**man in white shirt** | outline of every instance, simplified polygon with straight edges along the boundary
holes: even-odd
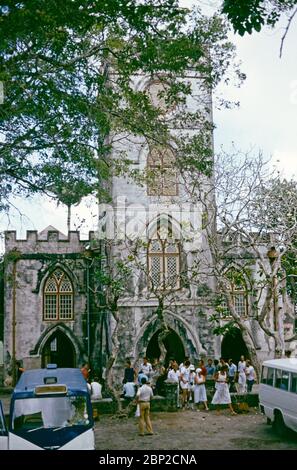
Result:
[[[149,364],[147,357],[144,357],[143,360],[142,364],[140,366],[139,371],[143,373],[149,378],[151,377],[152,373],[152,366],[150,362]]]
[[[93,381],[91,383],[91,399],[93,400],[97,400],[102,399],[102,386],[99,382],[99,381],[98,377],[94,377]]]
[[[137,405],[138,403],[140,408],[139,427],[139,435],[144,437],[144,425],[146,425],[148,435],[154,435],[150,418],[150,401],[153,395],[152,388],[146,383],[147,381],[144,376],[141,380],[142,385],[137,392],[136,399],[137,397]]]
[[[176,363],[168,372],[167,379],[169,382],[178,383],[179,383],[180,371],[178,370],[178,366]]]
[[[136,390],[136,386],[134,382],[126,382],[123,387],[123,398],[129,399],[130,400],[134,398],[135,396]]]

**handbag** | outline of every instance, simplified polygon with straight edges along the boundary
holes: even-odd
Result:
[[[136,409],[135,413],[135,417],[140,417],[140,407],[138,403]]]

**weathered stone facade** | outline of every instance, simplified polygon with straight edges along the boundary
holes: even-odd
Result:
[[[27,232],[27,237],[24,241],[16,239],[16,232],[6,232],[5,244],[4,277],[4,312],[5,316],[4,329],[4,355],[6,372],[14,373],[12,368],[15,361],[21,360],[25,368],[39,367],[50,361],[51,353],[54,358],[58,354],[60,364],[66,366],[79,366],[84,361],[88,360],[88,351],[91,346],[90,341],[94,342],[93,337],[88,339],[88,333],[92,329],[93,336],[95,332],[94,318],[89,311],[90,300],[88,293],[88,260],[85,254],[85,247],[89,240],[81,241],[77,232],[70,232],[68,238],[52,227],[49,227],[39,234],[34,231]],[[46,281],[55,270],[59,270],[66,274],[73,287],[73,318],[66,320],[53,320],[44,318],[44,286]],[[52,339],[57,342],[50,345]]]
[[[111,186],[112,204],[103,214],[99,214],[99,227],[96,244],[104,243],[104,237],[109,237],[107,253],[110,265],[118,260],[129,266],[131,274],[126,279],[125,292],[117,301],[119,317],[118,334],[119,347],[114,369],[116,382],[121,382],[123,365],[126,357],[137,363],[145,355],[154,358],[162,355],[158,335],[166,325],[169,332],[163,343],[166,362],[171,356],[181,361],[188,355],[193,362],[202,357],[221,357],[222,337],[214,334],[211,319],[215,309],[214,300],[218,293],[217,284],[211,270],[212,261],[206,234],[203,228],[203,207],[190,197],[186,183],[177,178],[176,184],[177,190],[160,196],[151,194],[147,186],[127,177],[118,177],[113,179]],[[98,290],[95,286],[94,263],[86,251],[96,235],[91,232],[89,240],[80,240],[78,232],[70,232],[67,237],[50,226],[42,232],[28,231],[26,240],[17,240],[15,232],[6,232],[6,252],[4,266],[4,356],[6,373],[10,372],[16,360],[22,360],[25,368],[44,366],[49,360],[57,359],[58,365],[80,366],[82,362],[89,360],[95,370],[102,374],[111,350],[112,337],[116,325],[107,308],[98,305]],[[70,279],[73,291],[73,318],[60,320],[44,319],[44,287],[50,275],[58,269]],[[131,164],[131,171],[143,172],[148,164],[151,150],[144,139],[134,136],[132,140],[120,135],[113,149],[115,159],[124,151]],[[162,253],[163,272],[153,274],[153,263],[159,254],[150,257],[149,249],[152,240],[160,240],[162,227],[169,223],[171,244],[176,245],[177,249],[169,264],[170,251]],[[251,331],[257,345],[260,360],[268,357],[273,349],[272,340],[266,337],[254,318],[248,317],[245,321]],[[196,111],[202,96],[197,77],[189,75],[187,79],[193,85],[193,93],[185,104],[185,111]],[[177,280],[175,286],[167,292],[151,288],[152,276],[164,283],[164,278],[170,279],[170,265]],[[234,252],[231,256],[234,264],[240,267],[245,257],[250,260],[250,268],[256,278],[258,271],[257,261],[249,252]],[[209,200],[205,202],[210,212],[215,204],[211,178],[203,177]],[[149,86],[149,79],[140,76],[135,78],[135,88],[142,91]],[[176,123],[171,132],[173,136],[187,131],[195,134],[199,129],[185,129]],[[292,322],[285,317],[281,328],[292,329]],[[199,275],[194,281],[191,274],[194,266],[199,266]],[[116,220],[108,221],[108,209]],[[206,94],[206,99],[211,110],[211,97]],[[287,298],[286,310],[293,310]]]

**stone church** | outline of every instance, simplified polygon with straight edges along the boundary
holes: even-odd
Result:
[[[108,268],[121,263],[129,269],[125,286],[117,301],[117,307],[121,320],[118,333],[119,351],[115,365],[116,376],[121,377],[121,369],[127,357],[136,363],[145,355],[152,359],[161,357],[166,363],[172,356],[180,363],[187,355],[194,361],[200,358],[215,358],[232,355],[234,360],[247,351],[239,331],[237,337],[221,337],[214,334],[210,319],[214,310],[214,298],[217,292],[216,280],[207,272],[210,255],[206,238],[202,226],[203,212],[195,200],[191,200],[174,166],[174,155],[171,149],[151,148],[142,139],[126,140],[122,138],[114,146],[114,157],[124,151],[131,162],[131,171],[142,171],[148,168],[155,177],[145,185],[125,177],[114,177],[111,189],[113,203],[100,211],[98,232],[90,232],[88,240],[81,240],[78,232],[70,231],[67,236],[50,226],[40,232],[28,231],[25,240],[18,239],[14,230],[5,233],[5,259],[3,265],[2,299],[4,320],[0,325],[0,340],[3,346],[4,375],[13,373],[13,364],[20,359],[25,368],[42,367],[49,363],[56,363],[61,367],[78,367],[87,360],[102,375],[112,348],[112,336],[116,325],[105,300],[105,287],[101,286],[94,260],[94,247],[107,254]],[[149,91],[151,99],[157,99],[160,83],[141,76],[134,80],[136,88]],[[187,109],[195,109],[199,95],[199,83],[196,76],[186,77],[192,84],[193,91],[186,104]],[[194,282],[189,274],[200,252],[204,253],[205,266],[200,264],[202,275]],[[246,293],[236,292],[236,307],[239,314],[246,315]],[[270,353],[261,334],[255,328],[261,360]],[[167,330],[162,347],[159,337],[165,323]],[[171,133],[184,132],[176,124]],[[205,185],[211,185],[211,179],[206,178]],[[162,315],[157,314],[162,306]],[[198,129],[190,129],[194,134]],[[103,263],[100,269],[106,268]]]

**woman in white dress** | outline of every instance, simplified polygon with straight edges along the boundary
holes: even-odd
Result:
[[[227,384],[228,377],[227,373],[228,369],[228,365],[224,365],[221,369],[216,375],[215,377],[216,383],[216,391],[214,395],[211,403],[214,405],[219,405],[226,404],[228,405],[232,415],[236,414],[233,409],[231,402],[231,399],[229,391],[228,382]]]
[[[207,397],[205,385],[205,376],[201,373],[202,369],[197,367],[194,382],[195,383],[194,390],[194,402],[197,406],[197,411],[199,411],[199,402],[203,402],[206,411],[208,411]]]
[[[246,363],[244,355],[243,357],[242,355],[238,364],[238,392],[241,393],[246,393],[246,372],[245,374],[246,368]]]

